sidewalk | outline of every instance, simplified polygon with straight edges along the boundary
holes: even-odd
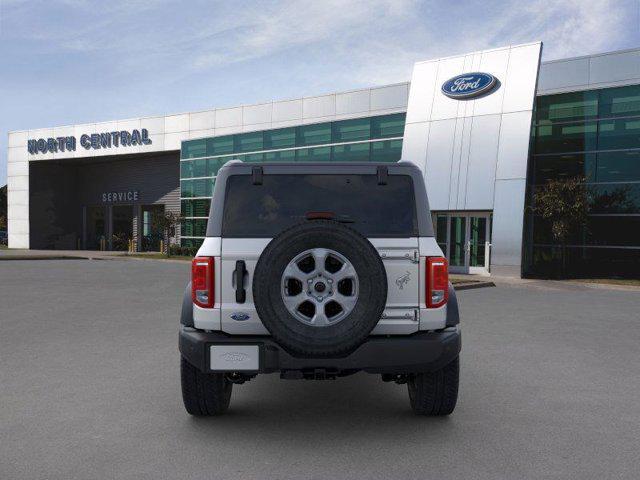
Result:
[[[125,252],[113,251],[95,251],[73,250],[38,250],[16,249],[0,249],[0,261],[5,260],[48,260],[71,259],[107,259],[117,257],[122,257]]]
[[[449,278],[455,289],[456,290],[463,290],[481,288],[490,287],[494,287],[495,285],[492,278],[488,276],[473,275],[455,274],[450,274]]]
[[[457,290],[462,290],[466,288],[479,288],[481,287],[467,286],[477,282],[488,282],[493,284],[489,286],[517,286],[528,285],[538,287],[578,287],[598,289],[607,289],[629,291],[640,291],[640,285],[620,283],[614,283],[610,280],[606,279],[566,279],[562,280],[548,279],[540,279],[522,278],[510,276],[502,276],[493,274],[488,276],[465,274],[451,274],[450,278]]]
[[[135,260],[140,260],[144,261],[153,260],[157,260],[173,262],[190,262],[190,258],[186,258],[180,256],[172,257],[161,257],[158,252],[136,252],[131,254],[124,251],[99,251],[77,250],[37,250],[15,249],[0,249],[0,261],[23,260]]]

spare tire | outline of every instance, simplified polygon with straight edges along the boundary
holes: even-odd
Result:
[[[275,237],[264,250],[256,265],[253,282],[253,296],[256,309],[261,321],[279,344],[292,353],[304,356],[337,356],[353,350],[365,340],[380,319],[386,303],[387,281],[385,268],[375,247],[358,232],[340,223],[329,220],[312,220],[292,227]]]

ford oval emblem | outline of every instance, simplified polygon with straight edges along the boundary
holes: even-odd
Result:
[[[243,312],[235,312],[230,315],[230,316],[233,320],[240,321],[245,321],[249,319],[250,317],[249,315]]]
[[[487,73],[477,72],[473,72],[456,76],[446,81],[441,87],[442,93],[448,97],[456,99],[466,99],[479,96],[490,91],[495,87],[497,80],[493,75]]]

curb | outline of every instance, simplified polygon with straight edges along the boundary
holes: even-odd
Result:
[[[495,283],[490,281],[477,281],[479,282],[474,282],[454,284],[453,286],[456,291],[465,290],[478,289],[480,288],[495,287]]]
[[[118,259],[122,260],[139,261],[137,260],[144,261],[154,261],[174,263],[192,263],[188,260],[181,259],[165,258],[152,258],[136,257],[125,255],[120,256],[114,256],[110,258],[116,260]]]
[[[48,256],[26,255],[17,255],[15,256],[0,256],[0,261],[10,261],[37,260],[84,260],[97,259],[97,258],[82,256]]]

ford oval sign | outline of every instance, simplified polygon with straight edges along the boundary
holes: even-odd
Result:
[[[466,99],[479,96],[490,91],[495,87],[497,80],[493,75],[486,73],[474,72],[456,76],[446,81],[441,88],[443,94],[451,98],[458,99]]]
[[[250,317],[249,315],[243,312],[235,312],[230,315],[230,316],[233,320],[238,321],[245,321],[249,319]]]

